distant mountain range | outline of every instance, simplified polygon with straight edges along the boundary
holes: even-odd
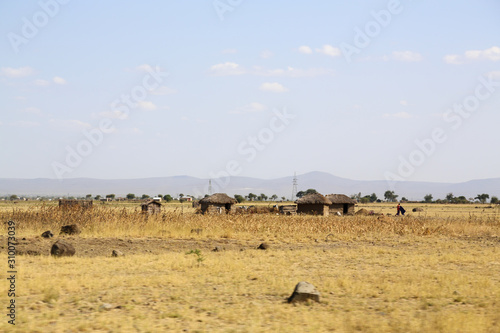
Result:
[[[0,196],[15,194],[21,196],[83,196],[87,194],[98,195],[114,194],[118,197],[124,196],[128,193],[133,193],[137,196],[144,194],[152,195],[165,194],[176,196],[181,193],[185,195],[203,196],[209,192],[209,180],[187,176],[146,178],[138,179],[118,179],[108,180],[88,178],[77,178],[61,180],[41,178],[37,179],[12,179],[0,178]],[[322,194],[339,193],[349,195],[361,192],[364,195],[374,193],[381,199],[386,190],[394,190],[400,198],[405,197],[411,200],[422,200],[426,194],[432,194],[434,199],[443,198],[449,193],[453,193],[456,197],[462,195],[468,198],[484,193],[494,196],[500,196],[500,178],[476,180],[460,183],[410,182],[412,181],[395,182],[392,189],[386,181],[361,181],[342,178],[323,172],[311,172],[298,176],[298,191],[313,188]],[[266,180],[247,177],[237,177],[212,179],[212,192],[222,192],[232,195],[237,194],[246,195],[250,193],[283,196],[287,198],[291,198],[293,176]]]

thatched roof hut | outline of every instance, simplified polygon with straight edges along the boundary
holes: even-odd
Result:
[[[201,210],[203,214],[208,213],[219,213],[217,214],[226,213],[231,213],[233,210],[233,206],[237,201],[233,198],[229,197],[226,193],[217,193],[202,199],[198,202],[201,204]]]
[[[330,213],[339,213],[345,215],[355,214],[354,213],[354,208],[357,201],[343,194],[330,194],[325,197],[333,203],[329,206]]]
[[[155,214],[161,212],[161,206],[162,206],[160,202],[155,200],[150,200],[143,202],[141,205],[141,209],[143,213]]]
[[[297,201],[297,213],[312,214],[319,215],[328,216],[329,212],[329,206],[333,203],[324,196],[318,193],[309,194],[304,196]]]

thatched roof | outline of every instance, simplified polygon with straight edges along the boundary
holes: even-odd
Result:
[[[217,204],[235,204],[237,201],[233,198],[229,197],[227,194],[223,193],[216,193],[208,197],[204,198],[200,200],[200,203]]]
[[[356,204],[357,202],[356,200],[352,199],[347,196],[343,194],[330,194],[325,196],[328,199],[334,204]]]
[[[155,200],[151,200],[153,199],[149,200],[148,200],[142,203],[141,206],[147,206],[151,204],[155,204],[161,206],[161,203]]]
[[[314,194],[309,194],[304,196],[298,200],[297,199],[297,204],[319,204],[330,205],[333,203],[332,202],[319,193],[312,193]]]

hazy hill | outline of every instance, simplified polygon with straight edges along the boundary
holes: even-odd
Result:
[[[40,195],[79,196],[89,194],[95,195],[99,194],[103,195],[113,193],[119,196],[124,196],[128,193],[153,195],[160,194],[170,194],[175,196],[179,194],[201,196],[208,193],[208,179],[203,179],[187,176],[134,179],[117,179],[109,180],[86,178],[78,178],[61,180],[49,179],[10,179],[0,178],[0,195],[16,194],[21,195]],[[500,178],[473,180],[461,183],[405,182],[397,182],[393,190],[400,198],[404,196],[411,200],[422,200],[425,195],[431,193],[435,199],[444,198],[446,194],[451,192],[456,196],[463,195],[468,198],[483,193],[500,196]],[[390,188],[386,181],[361,181],[342,178],[323,172],[312,172],[298,176],[298,190],[313,188],[324,194],[335,193],[343,193],[349,195],[357,193],[367,194],[376,193],[379,198],[383,198],[383,193]],[[263,193],[269,196],[275,194],[289,198],[292,192],[292,176],[267,180],[247,177],[232,177],[228,179],[212,179],[212,188],[214,192],[225,192],[231,195],[236,194],[246,195],[251,192],[257,194]]]

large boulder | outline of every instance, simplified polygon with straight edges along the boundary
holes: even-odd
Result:
[[[423,208],[417,207],[415,208],[414,209],[413,207],[412,212],[423,212],[424,211]]]
[[[297,284],[292,294],[288,299],[288,303],[300,302],[304,302],[310,299],[311,300],[318,302],[320,301],[320,294],[313,285],[307,282],[302,281]]]
[[[71,224],[73,225],[66,225],[61,227],[60,234],[75,235],[80,234],[81,232],[80,228],[75,224]]]
[[[51,255],[58,257],[67,256],[73,256],[75,253],[75,249],[72,244],[64,240],[57,240],[52,246],[51,251]]]

